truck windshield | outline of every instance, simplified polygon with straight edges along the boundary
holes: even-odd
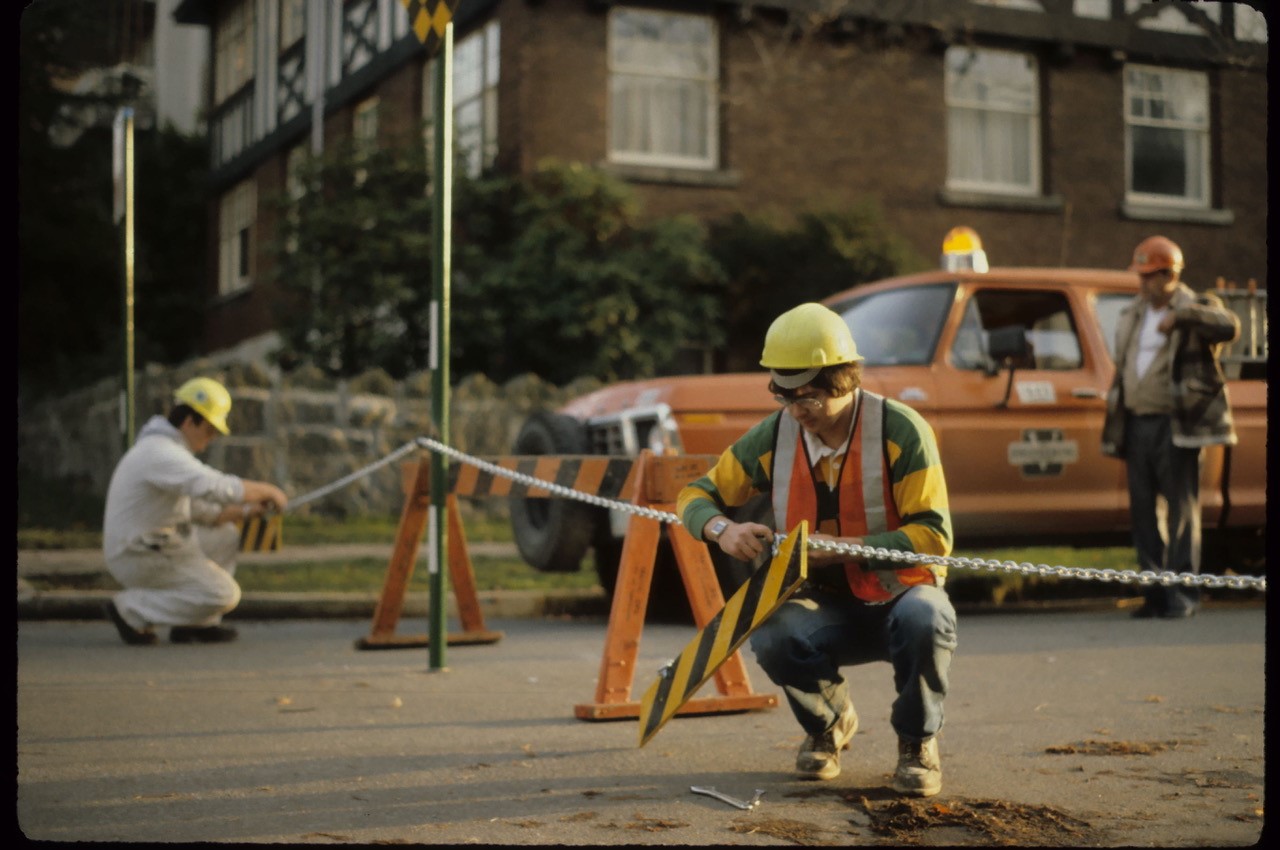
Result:
[[[927,365],[932,362],[934,350],[954,296],[955,284],[942,283],[877,292],[831,305],[848,323],[860,355],[864,356],[866,365]]]

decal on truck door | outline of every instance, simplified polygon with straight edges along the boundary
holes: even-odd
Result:
[[[1019,467],[1024,477],[1037,478],[1059,476],[1064,472],[1065,466],[1079,461],[1078,442],[1065,439],[1061,429],[1023,429],[1021,441],[1009,443],[1007,455],[1009,464]]]

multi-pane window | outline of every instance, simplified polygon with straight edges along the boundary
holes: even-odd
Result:
[[[609,159],[621,163],[715,169],[718,164],[718,97],[719,73],[717,26],[710,17],[616,7],[610,11],[608,38],[609,74]]]
[[[298,207],[307,193],[308,187],[304,181],[303,170],[307,155],[307,148],[305,144],[298,144],[288,150],[285,160],[285,193],[290,202],[287,217],[290,229],[296,227],[299,218]],[[291,254],[296,252],[298,244],[296,234],[291,232],[286,240],[285,251]]]
[[[355,147],[360,152],[367,153],[375,150],[377,146],[378,114],[379,99],[375,96],[359,102],[355,107],[353,117],[352,136]]]
[[[1040,193],[1040,113],[1038,71],[1034,58],[1023,53],[953,46],[947,50],[945,58],[945,85],[947,112],[947,185],[951,189],[1025,195]]]
[[[237,91],[253,77],[254,0],[242,0],[229,5],[221,4],[215,32],[215,102],[220,103]]]
[[[500,26],[497,21],[491,21],[477,31],[459,40],[454,48],[453,67],[453,142],[456,167],[472,178],[494,163],[498,148],[498,101]],[[423,112],[427,122],[426,143],[429,153],[434,140],[433,121],[436,61],[432,60],[424,67]]]
[[[283,52],[302,39],[305,33],[305,16],[306,0],[280,0],[280,22],[279,26],[280,48]]]
[[[378,118],[379,98],[371,97],[356,104],[353,115],[352,142],[358,159],[362,159],[377,150]],[[363,184],[368,173],[361,167],[355,175],[357,185]]]
[[[1207,206],[1210,198],[1209,159],[1210,155],[1208,79],[1205,73],[1129,64],[1125,70],[1125,95],[1127,199],[1136,202]]]
[[[221,198],[219,209],[219,265],[218,274],[219,294],[228,295],[248,288],[252,283],[253,234],[256,217],[257,194],[255,182],[251,179],[240,182]]]

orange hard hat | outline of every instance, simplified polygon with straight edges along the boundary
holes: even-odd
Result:
[[[1183,255],[1179,246],[1167,237],[1157,235],[1144,239],[1135,249],[1129,270],[1143,274],[1165,269],[1170,269],[1176,272],[1181,270],[1184,265]]]

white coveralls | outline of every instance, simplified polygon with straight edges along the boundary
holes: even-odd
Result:
[[[107,493],[103,532],[103,548],[108,570],[125,589],[114,596],[114,604],[127,624],[139,630],[155,625],[211,627],[239,603],[241,592],[234,575],[239,536],[235,523],[213,524],[225,505],[243,501],[244,489],[241,478],[221,472],[196,459],[179,430],[161,416],[154,416],[143,426],[135,443],[122,458],[113,473]]]

